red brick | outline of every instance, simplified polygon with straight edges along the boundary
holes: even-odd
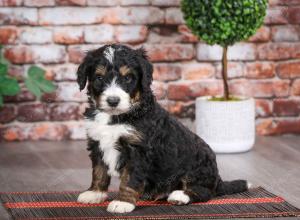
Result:
[[[181,35],[181,41],[184,42],[189,42],[193,43],[198,42],[198,39],[191,31],[186,25],[179,25],[178,27],[178,31]]]
[[[228,48],[228,59],[231,60],[254,60],[256,57],[256,48],[254,44],[248,43],[237,43]]]
[[[106,43],[113,42],[114,40],[114,29],[112,25],[105,24],[101,24],[101,25],[94,26],[90,26],[85,28],[84,33],[85,42],[92,43]]]
[[[256,62],[252,63],[247,63],[246,66],[245,74],[246,78],[254,79],[258,79],[273,78],[275,74],[275,67],[274,63],[268,62]]]
[[[69,46],[68,48],[69,62],[73,63],[77,63],[77,64],[81,63],[87,52],[87,51],[99,48],[102,45],[93,44],[89,44],[91,45],[79,45]]]
[[[236,62],[229,62],[228,65],[228,78],[230,79],[235,78],[239,78],[244,76],[244,65],[242,63]],[[222,67],[220,63],[217,66],[217,75],[216,73],[217,78],[222,78]]]
[[[300,3],[300,1],[298,0],[269,0],[269,4],[270,6],[279,5],[299,5]]]
[[[31,48],[33,51],[35,62],[39,62],[48,64],[49,63],[62,63],[64,62],[66,58],[66,54],[65,49],[63,46],[49,45],[45,46],[31,46]]]
[[[269,27],[263,26],[262,27],[258,29],[256,33],[251,37],[250,37],[248,41],[251,42],[266,42],[270,40],[271,38],[271,32]]]
[[[236,80],[232,81],[230,81],[230,90],[232,94],[236,95],[240,95],[250,97],[264,98],[279,97],[286,97],[289,95],[290,85],[289,87],[290,82],[288,80],[258,81]]]
[[[167,105],[167,109],[171,114],[177,116],[175,117],[186,118],[190,118],[194,119],[195,117],[195,103],[191,101],[189,102],[183,102],[177,101],[179,102],[169,101]]]
[[[10,105],[6,105],[6,103],[4,106],[0,107],[0,121],[1,125],[3,123],[8,123],[12,121],[16,118],[16,114],[15,107]]]
[[[41,123],[39,124],[34,124],[31,128],[28,134],[28,139],[31,140],[61,140],[68,139],[69,135],[69,131],[67,126],[62,124],[50,123]]]
[[[288,23],[288,21],[287,16],[288,12],[286,7],[272,7],[267,9],[267,14],[265,18],[265,24],[284,24]]]
[[[148,5],[150,3],[149,0],[121,0],[121,5],[127,6],[132,5]]]
[[[252,93],[254,96],[255,97],[286,97],[289,95],[290,87],[290,82],[285,80],[280,80],[274,81],[276,80],[272,81],[262,81],[252,82]]]
[[[126,43],[137,43],[144,42],[146,39],[148,34],[148,30],[146,26],[120,26],[116,28],[116,40],[117,42]]]
[[[86,140],[86,134],[85,123],[82,121],[73,121],[65,124],[68,128],[69,134],[69,138],[72,140]]]
[[[19,46],[15,47],[7,48],[4,53],[4,55],[10,62],[18,64],[33,63],[34,61],[34,56],[33,52],[30,47],[24,46]]]
[[[81,116],[79,110],[79,104],[71,103],[58,103],[60,104],[55,104],[50,107],[50,120],[53,121],[62,121],[73,120],[77,120],[81,119]]]
[[[273,119],[275,120],[270,119],[264,120],[259,122],[257,126],[257,133],[261,135],[273,135],[292,134],[300,134],[300,120],[296,118],[297,119]]]
[[[119,4],[119,1],[117,0],[87,0],[87,4],[91,6],[115,6]]]
[[[155,27],[151,27],[149,35],[147,39],[147,43],[152,44],[169,44],[181,42],[181,37],[179,33],[177,32],[176,27],[172,26],[157,26]]]
[[[269,100],[261,99],[257,99],[255,100],[256,104],[256,117],[268,117],[272,115],[272,102]]]
[[[20,37],[20,41],[25,44],[44,44],[51,43],[52,41],[52,31],[49,29],[47,28],[36,27],[32,28],[23,28],[21,31]]]
[[[10,65],[8,71],[8,75],[12,77],[17,79],[17,80],[21,82],[22,81],[23,81],[25,74],[24,66],[16,65]]]
[[[179,24],[183,24],[185,23],[183,17],[183,15],[180,9],[178,8],[168,8],[166,9],[165,20],[166,24],[172,24],[170,25]]]
[[[73,63],[77,63],[77,64],[81,63],[86,54],[86,52],[82,50],[81,50],[79,46],[74,46],[76,47],[69,47],[68,50],[69,61]]]
[[[18,125],[11,125],[13,126],[1,127],[0,128],[0,140],[9,141],[17,141],[26,140],[27,138],[27,133],[28,129],[25,130],[24,128]]]
[[[162,6],[166,7],[171,6],[179,6],[180,4],[180,0],[162,0],[164,1],[160,0],[151,0],[152,5],[158,6]]]
[[[36,25],[38,20],[37,9],[31,8],[0,8],[0,25],[6,24],[9,25]]]
[[[5,102],[22,102],[33,101],[35,100],[35,96],[27,90],[22,88],[20,93],[14,96],[5,96],[4,99]]]
[[[254,60],[256,57],[256,48],[254,44],[248,43],[237,43],[228,48],[228,59],[231,60]],[[213,45],[213,46],[205,44],[199,43],[197,46],[197,59],[200,61],[217,61],[221,60],[223,51],[223,48],[217,45]]]
[[[58,7],[54,8],[41,8],[39,11],[39,24],[42,25],[68,25],[89,24],[94,24],[103,22],[103,17],[105,16],[106,10],[100,8],[92,7]]]
[[[63,65],[59,65],[51,67],[48,67],[50,72],[54,75],[54,79],[57,81],[75,81],[77,76],[76,76],[75,72],[76,74],[78,67],[78,65],[70,64],[67,64]]]
[[[194,50],[193,45],[172,44],[158,44],[152,45],[146,44],[144,48],[148,51],[148,55],[150,56],[151,61],[170,61],[185,60],[189,60],[193,58],[194,56]]]
[[[5,57],[13,63],[19,64],[26,63],[39,63],[37,62],[46,63],[60,63],[65,61],[66,55],[64,47],[51,45],[44,46],[40,46],[34,45],[36,46],[19,46],[8,48],[5,51]]]
[[[47,112],[47,108],[45,104],[38,103],[40,104],[29,104],[19,105],[18,108],[18,115],[17,119],[20,121],[25,122],[31,122],[42,121],[47,120],[47,116],[48,116]]]
[[[154,65],[154,69],[153,76],[154,80],[163,81],[172,81],[177,80],[181,78],[181,69],[179,65],[175,64],[156,64]]]
[[[184,79],[189,80],[198,80],[208,78],[212,78],[215,74],[216,71],[214,66],[212,64],[206,63],[198,63],[192,62],[194,63],[185,63],[181,65],[182,73]]]
[[[156,99],[161,100],[159,99],[164,99],[166,95],[166,84],[162,82],[160,82],[154,81],[151,86],[151,87],[156,98]]]
[[[23,0],[1,0],[0,2],[0,6],[20,6],[22,4]]]
[[[258,58],[261,60],[283,60],[296,58],[300,58],[300,43],[265,43],[267,44],[262,44],[257,47],[258,52],[257,50]]]
[[[55,28],[54,31],[54,42],[60,44],[79,44],[84,42],[84,40],[83,29],[79,27],[63,27],[59,28]]]
[[[287,17],[288,15],[288,19],[289,23],[294,24],[300,24],[300,7],[298,6],[299,7],[293,6],[295,7],[289,7]]]
[[[274,115],[279,116],[298,116],[300,112],[300,100],[292,99],[275,99],[274,102],[274,107],[273,112],[274,110]]]
[[[18,31],[16,27],[1,27],[0,30],[0,44],[12,44],[16,43],[16,42],[18,35]]]
[[[274,129],[273,126],[274,126],[273,124],[273,120],[270,118],[266,119],[260,119],[256,121],[256,133],[259,135],[270,135],[272,130]]]
[[[194,99],[197,97],[202,96],[209,96],[218,95],[222,94],[222,85],[220,81],[207,81],[201,80],[203,81],[190,83],[191,82],[180,82],[169,84],[168,91],[168,98],[171,100],[182,101],[186,101]]]
[[[286,25],[282,26],[276,26],[272,28],[272,37],[273,41],[278,42],[293,42],[298,41],[300,37],[299,35],[300,32],[299,27],[293,26],[289,26]]]
[[[198,43],[197,46],[197,60],[202,61],[218,61],[222,59],[223,48],[221,46],[217,45],[209,45],[202,43]]]
[[[46,96],[47,99],[47,97],[53,100],[53,99],[56,101],[67,101],[82,102],[86,102],[87,100],[86,92],[84,91],[79,92],[79,87],[77,83],[75,82],[61,82],[57,84],[58,86],[58,87],[54,94],[52,94],[52,97]]]
[[[53,6],[55,5],[55,0],[24,0],[24,4],[25,6],[34,7],[38,7]]]
[[[56,0],[56,4],[58,5],[62,5],[66,6],[70,5],[73,6],[71,5],[78,6],[85,6],[86,4],[86,0]]]
[[[164,23],[164,13],[161,9],[154,7],[129,7],[119,8],[115,7],[117,8],[108,9],[105,11],[105,15],[103,19],[104,24],[105,23],[116,24],[149,24],[147,25],[156,24],[160,24]]]
[[[293,83],[292,86],[291,90],[292,88],[292,94],[298,96],[300,96],[300,79],[296,79]]]
[[[300,64],[299,60],[298,62],[291,61],[293,62],[289,62],[279,63],[276,68],[277,73],[280,78],[295,78],[300,77]]]

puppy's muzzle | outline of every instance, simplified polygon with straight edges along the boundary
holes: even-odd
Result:
[[[120,101],[120,98],[116,96],[111,96],[106,99],[106,100],[109,106],[112,107],[117,107]]]

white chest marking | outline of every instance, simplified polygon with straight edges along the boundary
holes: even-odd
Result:
[[[104,163],[108,166],[108,173],[113,176],[119,176],[119,174],[116,170],[116,166],[119,158],[120,152],[115,149],[118,139],[122,136],[127,136],[133,133],[134,129],[130,126],[125,124],[121,124],[109,125],[110,119],[110,114],[99,112],[95,117],[95,121],[87,121],[86,123],[87,135],[92,139],[100,142],[99,147],[103,154],[103,158]]]

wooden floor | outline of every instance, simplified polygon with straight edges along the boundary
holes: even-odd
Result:
[[[31,142],[9,143],[0,143],[0,191],[43,191],[66,190],[84,190],[89,186],[91,177],[91,169],[85,142],[66,142]],[[219,155],[217,157],[221,176],[226,180],[241,178],[247,179],[255,185],[264,187],[270,191],[283,197],[295,206],[300,207],[300,136],[287,136],[285,137],[258,137],[253,151],[241,154]],[[4,209],[0,205],[0,219],[9,219]],[[116,188],[118,183],[115,179],[112,188]]]

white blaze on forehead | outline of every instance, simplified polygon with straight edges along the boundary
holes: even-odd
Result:
[[[104,52],[104,55],[107,60],[112,64],[113,62],[114,55],[115,49],[110,46],[106,48]]]

